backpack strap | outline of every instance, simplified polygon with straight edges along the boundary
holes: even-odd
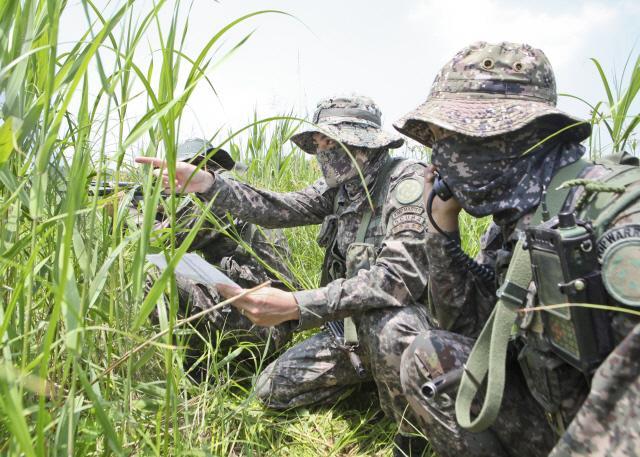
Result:
[[[508,268],[504,282],[497,292],[498,299],[488,320],[475,343],[467,361],[460,383],[455,404],[456,417],[461,427],[476,432],[484,430],[493,424],[500,410],[505,385],[507,349],[513,327],[520,309],[525,302],[532,277],[529,254],[523,249],[522,237],[516,245],[513,256]],[[569,192],[569,188],[557,189],[563,182],[576,177],[589,163],[583,160],[579,160],[560,169],[554,176],[549,186],[550,192],[547,196],[546,202],[551,214],[556,214],[560,211]],[[475,419],[471,419],[471,409],[472,403],[485,378],[487,378],[487,388],[481,411]],[[538,225],[542,219],[543,204],[540,204],[533,216],[531,225]]]
[[[374,211],[381,207],[380,200],[384,196],[386,201],[386,194],[388,194],[390,177],[396,167],[404,159],[397,157],[390,157],[382,168],[378,177],[378,183],[383,185],[380,185],[375,189],[371,195],[375,207]],[[355,243],[361,243],[365,241],[366,235],[372,219],[373,212],[370,206],[368,206],[363,213],[356,235]]]

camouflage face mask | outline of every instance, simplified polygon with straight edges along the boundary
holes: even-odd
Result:
[[[475,217],[494,215],[494,221],[501,225],[513,222],[539,205],[543,189],[547,187],[557,169],[577,161],[584,153],[584,147],[574,142],[565,142],[560,139],[548,139],[533,149],[530,148],[546,139],[554,130],[538,126],[529,127],[507,134],[489,138],[477,138],[456,134],[434,143],[432,161],[464,209]]]
[[[338,186],[345,183],[358,176],[358,167],[364,171],[368,162],[366,154],[359,150],[352,150],[351,153],[356,162],[339,146],[328,150],[316,152],[316,157],[322,173],[327,185],[331,188]]]

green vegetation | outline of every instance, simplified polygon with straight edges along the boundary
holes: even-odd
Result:
[[[573,98],[581,101],[589,107],[591,114],[590,121],[594,128],[594,132],[589,141],[589,152],[592,159],[609,154],[617,154],[627,151],[635,156],[638,147],[637,128],[640,123],[640,113],[632,111],[638,106],[636,98],[640,90],[640,55],[630,54],[619,77],[608,78],[600,62],[596,58],[591,59],[601,79],[605,100],[593,103],[570,94],[559,94],[563,96]]]
[[[137,15],[130,0],[107,18],[88,0],[80,2],[90,24],[78,42],[63,48],[57,41],[64,1],[8,0],[0,3],[0,94],[4,95],[0,144],[0,455],[115,455],[350,455],[389,455],[396,426],[380,416],[375,395],[366,389],[355,391],[335,406],[277,414],[263,410],[251,394],[252,382],[263,361],[255,358],[253,366],[236,367],[232,362],[246,346],[225,355],[212,345],[204,356],[209,381],[196,385],[183,370],[182,337],[191,329],[176,326],[176,288],[169,273],[160,277],[146,294],[145,255],[160,242],[151,238],[152,216],[160,200],[160,191],[151,174],[129,169],[127,154],[142,147],[147,155],[162,151],[173,168],[182,113],[197,84],[212,86],[209,71],[246,42],[250,34],[233,44],[220,47],[226,32],[260,14],[280,14],[264,11],[245,16],[212,33],[198,55],[186,56],[182,47],[189,26],[179,2],[157,1],[154,7]],[[269,124],[255,119],[244,132],[218,133],[214,140],[250,165],[245,179],[277,191],[301,188],[319,175],[317,168],[286,141],[297,124],[284,117]],[[140,180],[145,194],[141,229],[126,225],[128,200],[88,195],[88,182],[133,177]],[[299,284],[314,286],[322,253],[315,243],[317,226],[286,231],[296,256],[290,260]],[[477,239],[486,224],[465,216],[463,240],[469,252],[478,252]],[[140,343],[165,330],[167,335],[131,356],[114,370],[106,370]],[[177,247],[175,228],[163,237],[169,257],[177,259],[188,245]],[[138,65],[150,35],[161,44],[144,67]],[[145,106],[147,111],[130,125],[130,105]],[[171,13],[170,28],[161,28],[159,19],[160,10]],[[179,200],[173,196],[165,201],[172,219]],[[148,318],[159,303],[160,324],[154,326]],[[612,128],[614,134],[632,132],[637,122],[630,128]],[[112,218],[106,209],[114,204],[118,209]],[[640,81],[636,64],[633,81]]]

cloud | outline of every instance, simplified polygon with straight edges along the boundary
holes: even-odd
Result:
[[[451,54],[472,42],[480,40],[491,42],[510,41],[528,43],[535,47],[543,49],[554,65],[558,67],[574,60],[576,56],[584,54],[580,50],[594,38],[595,34],[614,24],[624,8],[611,6],[611,2],[576,2],[563,10],[559,4],[520,3],[506,0],[465,0],[453,1],[431,0],[419,0],[415,5],[409,17],[409,21],[421,25],[427,33],[440,49],[448,49]]]

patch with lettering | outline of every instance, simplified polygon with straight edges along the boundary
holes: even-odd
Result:
[[[395,190],[395,197],[398,202],[402,204],[409,204],[414,202],[422,196],[424,187],[423,183],[415,179],[410,178],[404,180],[398,184]]]
[[[425,219],[422,217],[418,215],[412,214],[406,214],[404,215],[396,217],[398,218],[393,219],[393,225],[395,226],[399,225],[403,223],[411,222],[421,224],[423,225],[425,223]]]
[[[630,224],[609,229],[597,240],[597,252],[599,261],[601,264],[605,253],[610,246],[617,241],[628,238],[640,238],[640,224]]]
[[[419,215],[423,213],[424,212],[424,208],[420,206],[416,206],[408,205],[409,206],[404,206],[397,209],[392,212],[391,217],[393,219],[395,219],[405,214],[415,214]]]
[[[423,224],[414,223],[409,221],[408,223],[404,223],[396,226],[391,229],[391,234],[394,235],[404,231],[413,231],[418,233],[422,233],[426,230]]]

